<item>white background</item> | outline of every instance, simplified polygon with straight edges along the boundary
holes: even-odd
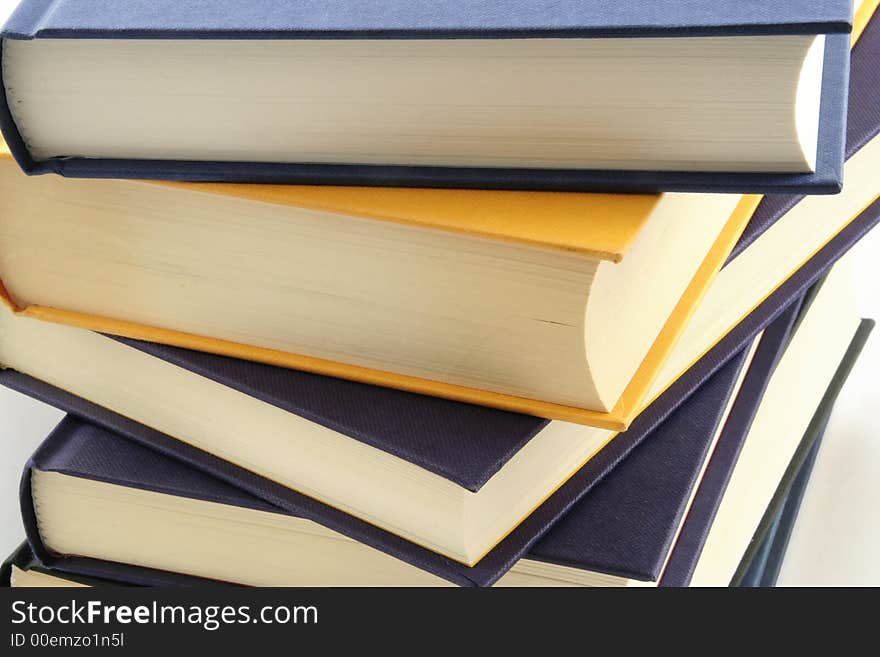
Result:
[[[879,328],[872,336],[838,401],[805,497],[780,578],[782,585],[880,585],[880,471],[880,387],[877,376],[880,366],[880,332]],[[25,460],[61,417],[61,412],[0,387],[0,556],[10,553],[23,539],[18,508],[18,480]],[[856,249],[856,285],[859,293],[862,316],[880,319],[880,230],[874,230]],[[0,25],[17,1],[0,0]]]

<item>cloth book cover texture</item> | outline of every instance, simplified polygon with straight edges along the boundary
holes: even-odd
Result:
[[[704,439],[694,441],[670,434],[665,442],[649,442],[633,452],[541,540],[526,557],[541,560],[546,549],[566,563],[577,567],[601,569],[598,559],[617,565],[616,572],[622,559],[634,559],[633,565],[643,560],[654,573],[658,570],[669,544],[655,538],[670,535],[676,519],[664,526],[665,515],[680,502],[670,499],[685,493],[675,483],[692,465],[663,469],[664,459],[674,455],[688,462],[708,446]],[[864,319],[811,422],[789,469],[795,475],[792,482],[784,478],[766,513],[774,519],[765,532],[756,531],[757,548],[745,554],[739,570],[745,574],[731,584],[739,586],[773,586],[833,404],[875,323]],[[691,570],[682,571],[682,563],[694,567],[703,543],[691,539],[707,532],[712,522],[712,513],[723,495],[727,480],[719,473],[732,471],[745,434],[724,429],[710,463],[715,474],[700,482],[691,511],[684,521],[682,536],[672,549],[669,568],[659,584],[663,586],[686,586]],[[218,584],[210,580],[137,566],[72,556],[48,557],[53,569],[88,585],[129,584],[144,586],[197,586]],[[160,455],[118,440],[108,447],[110,454],[118,455],[109,469],[119,478],[113,480],[124,485],[143,485],[144,476],[135,477],[139,483],[131,484],[125,469],[145,463],[160,476],[172,478],[178,465]],[[4,565],[0,581],[7,585],[12,562],[22,568],[46,569],[26,543]],[[666,503],[645,503],[645,495],[632,489],[635,482],[653,482],[649,489]],[[184,478],[190,487],[204,479],[206,491],[217,490],[216,482],[184,470]],[[72,442],[89,443],[74,426],[68,433]],[[179,485],[177,494],[201,496],[205,491],[189,491]],[[634,544],[631,537],[643,533],[646,537]],[[76,459],[70,449],[66,459]],[[757,388],[746,394],[761,394]],[[100,448],[100,436],[93,447]],[[735,412],[742,413],[742,403]],[[91,431],[83,424],[85,434]]]
[[[638,36],[847,33],[851,26],[852,0],[789,0],[773,3],[751,0],[723,4],[713,0],[655,0],[648,5],[637,0],[484,0],[479,3],[435,2],[431,0],[388,0],[366,3],[355,0],[253,0],[245,5],[235,2],[180,2],[176,0],[91,0],[87,4],[76,0],[24,0],[4,28],[9,36],[20,38],[128,37],[133,38],[389,38],[540,36],[628,37]]]
[[[68,416],[33,458],[35,467],[103,480],[120,484],[275,512],[281,512],[278,508],[182,463],[129,441],[123,440],[107,431]],[[695,443],[705,443],[703,436],[711,435],[710,427],[702,426],[718,419],[712,408],[701,414],[696,420],[683,413],[676,413],[671,420],[679,431],[669,432],[669,437],[682,435],[681,431],[686,425],[703,432]],[[714,407],[721,408],[733,378],[719,373],[707,386],[706,395],[711,397]],[[45,552],[33,532],[29,532],[30,539],[46,563],[70,570],[64,558],[54,559]],[[576,524],[588,523],[596,512],[588,508],[581,512],[578,504],[571,514],[586,516]],[[29,487],[26,483],[21,490],[25,498],[23,506],[27,518],[30,501],[26,498]],[[109,575],[98,564],[93,564],[92,574],[105,576]],[[571,530],[566,530],[559,540],[564,544],[571,538]],[[628,458],[608,477],[613,477],[630,462]],[[737,363],[731,363],[727,368],[730,374],[737,374]],[[678,472],[663,472],[674,484]],[[669,444],[658,436],[648,444]],[[677,471],[687,468],[683,465]]]
[[[135,423],[32,379],[24,379],[19,389],[81,417],[89,418],[103,428],[94,430],[107,438],[107,427],[129,439],[164,455],[166,462],[181,463],[180,467],[210,479],[201,473],[213,474],[219,487],[244,499],[239,505],[278,510],[308,518],[459,584],[466,585],[487,585],[492,583],[520,558],[530,545],[590,487],[605,475],[641,440],[662,430],[662,417],[646,417],[644,427],[621,434],[606,448],[475,566],[470,568],[429,551],[295,492]],[[27,496],[30,486],[23,484],[24,519],[29,519]],[[102,450],[91,451],[99,464],[92,467],[99,472],[103,466]],[[163,487],[174,486],[175,477],[156,476]],[[147,471],[142,464],[135,471],[142,474]],[[37,545],[38,556],[49,558]],[[39,452],[37,464],[52,465],[41,461]],[[153,453],[140,447],[143,454]],[[660,428],[650,431],[659,422]],[[721,406],[716,398],[715,405]]]
[[[463,566],[193,448],[27,377],[17,377],[17,388],[94,423],[88,424],[71,418],[36,452],[31,467],[57,470],[124,484],[266,510],[274,510],[309,518],[461,585],[490,585],[507,571],[559,517],[567,513],[585,513],[578,525],[594,525],[591,514],[616,514],[601,503],[579,509],[578,502],[610,473],[620,475],[616,468],[646,437],[649,445],[667,445],[672,453],[646,455],[631,476],[634,483],[650,478],[637,471],[653,463],[676,464],[659,470],[667,485],[689,491],[716,426],[722,415],[745,357],[741,353],[720,363],[700,362],[706,373],[700,379],[679,381],[676,396],[665,395],[649,408],[630,430],[619,435],[473,568]],[[581,545],[579,554],[559,552],[571,536],[572,528],[566,529],[561,539],[536,546],[534,558],[570,563],[592,561],[603,568],[645,579],[655,578],[672,536],[670,526],[655,522],[632,547],[635,553],[613,555],[622,547]],[[799,304],[795,304],[763,337],[739,396],[742,416],[749,420],[778,355],[786,342]],[[29,538],[44,564],[62,568],[38,543],[27,472],[22,482],[22,507]],[[663,496],[656,501],[671,504],[664,517],[681,517],[686,491],[677,496]],[[137,452],[136,467],[126,460],[114,445],[126,445],[127,453]],[[642,498],[632,486],[624,485],[631,495],[621,503],[636,504]],[[688,458],[676,453],[686,436],[692,449]],[[747,431],[748,421],[725,425],[734,433]],[[132,441],[127,444],[109,432],[107,428]],[[107,576],[100,569],[85,574]]]
[[[11,116],[5,95],[0,99],[0,125],[15,158],[28,174],[54,173],[74,177],[127,178],[238,182],[274,182],[312,184],[510,189],[637,191],[723,191],[751,193],[790,192],[835,193],[842,183],[843,141],[852,18],[850,0],[835,0],[824,3],[799,0],[778,3],[697,1],[684,3],[672,0],[648,3],[601,0],[590,2],[490,2],[477,5],[399,0],[365,4],[348,0],[323,3],[316,0],[287,1],[246,3],[112,2],[25,0],[13,14],[2,31],[5,39],[64,38],[234,38],[238,39],[353,38],[448,38],[702,36],[770,34],[826,34],[816,169],[808,174],[679,172],[341,164],[228,162],[118,159],[56,158],[37,162],[31,158]]]
[[[799,472],[788,495],[783,502],[781,508],[777,509],[763,539],[756,548],[749,561],[740,564],[744,571],[740,580],[732,585],[742,587],[771,587],[775,586],[782,563],[812,469],[819,451],[821,438],[813,446]]]

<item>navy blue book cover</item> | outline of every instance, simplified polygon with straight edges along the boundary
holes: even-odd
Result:
[[[191,467],[184,444],[168,439],[168,444],[177,445],[176,453],[140,436],[114,433],[103,427],[69,415],[32,457],[22,481],[22,509],[29,540],[42,565],[99,577],[113,578],[100,562],[79,558],[75,564],[49,554],[39,540],[30,492],[29,469],[50,470],[130,486],[277,513],[288,513],[315,520],[462,585],[490,585],[526,553],[531,558],[649,580],[657,578],[675,531],[744,362],[744,354],[739,354],[716,371],[686,402],[661,419],[647,413],[647,425],[620,435],[474,568],[450,562],[371,526],[288,490],[283,500],[270,500],[266,494],[254,495],[241,473],[231,479],[214,470],[203,457],[200,467]],[[795,304],[764,334],[743,382],[723,434],[737,438],[746,433],[760,396],[788,339],[800,306]],[[537,539],[563,514],[566,519],[536,544]],[[619,532],[603,531],[616,522]],[[664,495],[650,494],[663,489]]]
[[[0,100],[0,125],[16,160],[28,174],[55,173],[72,177],[132,178],[239,182],[554,190],[567,191],[717,191],[759,193],[837,193],[842,183],[842,174],[852,6],[850,0],[765,2],[750,0],[730,3],[713,0],[656,0],[650,3],[617,0],[516,2],[492,1],[475,4],[410,0],[390,0],[366,4],[350,0],[285,0],[281,2],[207,3],[120,1],[24,0],[3,29],[3,39],[75,38],[344,39],[564,37],[568,38],[798,34],[826,34],[816,171],[808,174],[764,173],[724,173],[417,166],[338,164],[229,162],[116,159],[58,158],[38,162],[32,158],[13,121],[4,94]]]
[[[247,3],[223,1],[193,3],[176,0],[24,0],[6,24],[5,34],[17,38],[344,38],[426,38],[530,36],[538,37],[561,36],[602,37],[745,35],[845,33],[851,28],[852,0],[787,0],[770,3],[759,0],[720,2],[716,0],[654,0],[649,4],[636,0],[484,0],[478,3],[447,2],[432,0],[384,0],[366,3],[359,0],[252,0]]]

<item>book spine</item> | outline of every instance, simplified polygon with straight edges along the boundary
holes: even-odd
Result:
[[[754,585],[764,587],[775,587],[800,508],[822,442],[822,435],[818,440],[814,445],[807,460],[802,467],[776,522],[760,577]]]
[[[689,585],[712,524],[736,462],[771,377],[790,340],[804,306],[804,296],[793,301],[763,334],[744,380],[701,481],[659,582],[660,587],[684,587]],[[752,371],[764,373],[761,377],[750,377]]]
[[[4,34],[0,43],[0,84],[2,84],[2,93],[0,93],[0,130],[13,157],[21,169],[29,175],[38,173],[37,163],[32,158],[24,137],[19,130],[12,115],[10,107],[10,100],[13,93],[8,84],[8,68],[6,64],[7,60],[5,56],[7,38]],[[46,172],[54,170],[52,163],[42,163]]]
[[[37,511],[32,489],[32,476],[34,469],[44,468],[64,459],[63,447],[64,443],[63,437],[68,433],[70,424],[76,421],[69,414],[55,427],[49,435],[39,446],[26,463],[21,477],[19,489],[20,509],[27,542],[31,549],[35,558],[40,565],[51,568],[53,557],[43,543],[37,519]]]
[[[20,509],[27,542],[39,564],[48,567],[53,559],[43,543],[39,531],[32,490],[32,473],[35,466],[36,455],[26,463],[21,479],[19,488],[20,504]]]
[[[65,0],[24,0],[6,29],[23,37],[68,35],[77,30],[87,35],[110,35],[136,38],[369,39],[558,38],[690,37],[849,33],[853,25],[852,0],[792,0],[782,3],[764,3],[758,11],[753,3],[735,2],[694,3],[667,2],[661,11],[646,12],[640,2],[599,2],[583,8],[583,3],[550,1],[516,2],[487,0],[470,9],[466,3],[438,3],[427,0],[392,3],[393,11],[378,3],[379,10],[372,10],[356,0],[278,0],[273,3],[243,3],[232,0],[195,3],[199,7],[191,8],[178,0],[153,0],[148,3],[128,3],[111,0],[77,0],[68,4]],[[45,20],[58,5],[72,9],[54,24]]]

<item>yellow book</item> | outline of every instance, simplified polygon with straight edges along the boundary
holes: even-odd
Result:
[[[22,177],[7,153],[0,167],[0,270],[6,303],[19,314],[119,335],[237,357],[547,417],[617,429],[624,429],[642,403],[688,318],[743,230],[758,198],[692,194],[630,195],[174,183]]]

